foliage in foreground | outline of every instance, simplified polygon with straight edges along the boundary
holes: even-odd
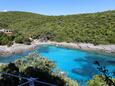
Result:
[[[77,82],[70,79],[63,75],[59,72],[57,71],[53,72],[54,68],[55,68],[55,64],[47,59],[36,55],[37,54],[30,54],[30,55],[23,59],[18,60],[14,63],[11,63],[7,65],[3,66],[1,66],[1,72],[5,72],[21,76],[26,77],[30,77],[39,78],[36,80],[38,80],[54,84],[58,86],[78,86]],[[0,84],[2,86],[9,86],[9,83],[12,86],[16,86],[22,83],[26,82],[26,80],[13,77],[4,75],[4,74],[1,75]],[[36,86],[44,86],[46,85],[36,84]]]
[[[93,79],[88,81],[88,86],[115,86],[115,79],[114,79],[110,76],[111,72],[110,74],[108,69],[106,69],[106,67],[101,65],[98,61],[95,61],[95,63],[97,66],[98,71],[102,74],[101,75],[97,75],[93,76]],[[112,72],[113,76],[114,76],[114,75]]]
[[[104,79],[105,79],[105,77],[100,75],[95,75],[95,77],[94,75],[92,79],[88,81],[88,86],[115,86],[113,85],[108,85]],[[115,79],[111,79],[114,81],[115,83]]]
[[[16,36],[17,41],[19,41],[24,42],[20,40],[22,36],[23,37],[27,38],[31,37],[36,39],[44,37],[50,40],[62,42],[62,41],[71,42],[81,42],[97,44],[114,44],[115,42],[115,11],[107,11],[105,12],[96,13],[88,14],[68,15],[66,16],[48,16],[36,14],[25,12],[0,12],[0,28],[11,29],[9,30],[15,31],[19,33],[21,37]]]

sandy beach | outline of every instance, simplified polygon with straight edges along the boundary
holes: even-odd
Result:
[[[12,54],[21,53],[29,50],[33,50],[38,46],[43,44],[47,44],[52,45],[61,46],[69,48],[79,49],[84,50],[99,51],[105,52],[108,53],[115,53],[115,45],[96,45],[96,46],[92,44],[88,43],[73,43],[59,42],[54,42],[50,41],[44,42],[40,42],[39,40],[36,40],[32,41],[31,45],[18,44],[14,44],[10,47],[4,46],[0,46],[0,56],[8,55]]]

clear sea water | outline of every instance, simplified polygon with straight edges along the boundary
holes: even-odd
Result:
[[[7,63],[15,61],[15,60],[25,56],[29,53],[34,51],[42,56],[43,56],[49,59],[50,60],[55,62],[57,67],[58,68],[62,71],[66,73],[68,77],[72,78],[73,79],[78,81],[80,85],[85,86],[86,82],[91,79],[93,75],[98,74],[99,74],[98,69],[97,71],[97,66],[93,63],[96,61],[100,62],[102,64],[100,65],[106,66],[106,67],[109,71],[110,72],[114,72],[115,74],[115,55],[111,55],[101,54],[94,52],[88,52],[80,50],[72,49],[61,47],[54,46],[48,45],[43,45],[37,48],[36,49],[36,50],[26,52],[19,54],[12,55],[4,57],[0,57],[0,63]],[[111,74],[112,77],[115,77],[115,76]]]

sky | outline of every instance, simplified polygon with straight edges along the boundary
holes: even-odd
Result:
[[[87,13],[99,12],[104,11],[111,10],[115,10],[115,0],[0,0],[0,11],[24,11],[36,13],[40,14],[51,15],[65,15],[72,14]]]

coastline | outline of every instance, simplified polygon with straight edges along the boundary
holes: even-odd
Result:
[[[36,45],[31,45],[17,44],[13,44],[13,45],[9,47],[5,45],[6,46],[0,46],[0,56],[5,56],[13,54],[17,54],[25,52],[25,51],[29,51],[35,49]]]
[[[33,40],[35,41],[32,41],[31,45],[18,44],[14,44],[10,47],[4,46],[0,46],[0,56],[3,56],[13,54],[21,53],[27,51],[34,50],[37,46],[45,44],[53,45],[65,47],[70,48],[84,50],[89,51],[93,51],[104,52],[110,54],[115,54],[115,45],[96,45],[96,46],[92,44],[88,43],[74,43],[60,42],[46,41],[48,42],[42,42],[38,40]]]
[[[80,49],[80,50],[93,51],[104,52],[110,54],[115,54],[115,45],[98,45],[94,46],[96,45],[89,43],[74,43],[60,42],[49,41],[45,42],[40,42],[39,40],[35,40],[31,43],[34,44],[39,45],[46,44],[58,46],[66,47],[67,48]]]

